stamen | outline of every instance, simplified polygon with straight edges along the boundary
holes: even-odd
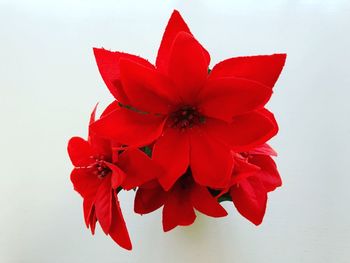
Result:
[[[77,169],[83,169],[90,170],[92,174],[96,176],[101,179],[108,175],[111,171],[109,167],[105,164],[105,156],[103,155],[93,155],[89,158],[92,159],[92,164],[86,166],[74,167]]]
[[[168,126],[173,128],[177,128],[181,131],[185,131],[186,129],[191,128],[196,125],[199,125],[205,122],[205,117],[200,114],[196,107],[192,106],[183,106],[176,111],[172,113],[170,117]]]

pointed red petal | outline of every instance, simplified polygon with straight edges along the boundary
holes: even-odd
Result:
[[[94,215],[94,202],[93,204],[94,199],[90,198],[84,198],[83,203],[84,220],[87,227],[89,228],[92,216],[93,213]]]
[[[227,215],[226,211],[210,193],[206,187],[201,186],[197,184],[195,184],[191,190],[191,201],[194,208],[202,213],[212,217],[222,217]]]
[[[90,219],[89,225],[90,227],[91,234],[95,235],[96,221],[97,223],[96,213],[94,212],[92,212],[90,216],[91,216]]]
[[[121,108],[114,111],[100,119],[91,125],[91,130],[97,134],[106,138],[108,138],[124,144],[135,146],[141,146],[149,144],[159,137],[162,132],[165,120],[163,116],[156,116],[149,114],[142,114],[125,108]]]
[[[164,173],[159,177],[159,181],[165,190],[170,189],[177,179],[183,175],[186,171],[188,167],[189,163],[189,155],[190,151],[189,144],[189,140],[187,132],[181,132],[180,130],[171,128],[167,128],[162,137],[157,140],[153,148],[152,158],[159,164],[164,168]]]
[[[146,214],[154,211],[161,207],[164,203],[165,201],[166,193],[159,184],[158,186],[151,188],[144,188],[142,187],[137,190],[134,202],[134,209],[135,213],[141,214]]]
[[[116,100],[115,100],[107,106],[104,110],[101,115],[101,118],[109,114],[115,110],[119,109],[121,106],[120,107],[120,102],[119,102]]]
[[[283,68],[286,58],[286,54],[275,54],[271,55],[263,55],[259,56],[243,57],[231,58],[221,62],[215,65],[209,76],[210,78],[225,77],[236,77],[243,78],[259,82],[267,86],[268,87],[272,88],[277,80]]]
[[[178,11],[174,10],[170,18],[165,30],[159,49],[156,61],[156,65],[159,70],[163,72],[167,72],[169,58],[172,45],[176,37],[179,32],[186,32],[190,34],[190,30]],[[210,57],[208,52],[202,47],[205,59],[210,63]]]
[[[127,176],[124,171],[117,166],[113,164],[108,162],[104,162],[111,170],[112,171],[111,178],[111,187],[114,189],[118,188],[124,181]]]
[[[261,113],[261,110],[252,112],[234,117],[232,123],[228,124],[222,121],[209,118],[206,119],[206,130],[211,137],[218,139],[227,144],[231,146],[232,150],[239,152],[248,151],[264,143],[274,136],[278,131],[278,127],[276,122],[272,122],[270,118],[267,118],[265,114]]]
[[[89,224],[90,230],[93,236],[95,234],[95,230],[97,219],[94,209],[94,208],[93,206],[91,213],[90,212]]]
[[[183,103],[191,105],[196,102],[197,95],[203,86],[207,78],[208,67],[208,63],[203,55],[202,48],[200,44],[189,34],[181,31],[177,36],[173,44],[171,51],[169,62],[168,75],[174,83],[177,92]]]
[[[90,118],[89,125],[93,123],[95,120],[96,116],[96,112],[98,105],[98,103],[97,103],[94,108],[90,116]]]
[[[119,63],[121,58],[125,58],[136,62],[149,68],[153,68],[153,65],[146,60],[140,57],[125,53],[119,52],[113,52],[106,50],[102,48],[95,48],[93,49],[98,68],[103,79],[109,90],[116,99],[124,104],[128,104],[128,100],[125,94],[122,86],[120,82],[120,65]]]
[[[263,155],[277,156],[277,152],[270,146],[266,143],[262,145],[261,145],[250,151],[249,152],[250,154]]]
[[[108,234],[111,225],[112,215],[112,204],[111,206],[112,198],[112,191],[110,179],[111,178],[107,177],[101,180],[103,180],[97,192],[95,200],[95,206],[96,216],[100,224],[102,229],[105,233],[106,234]]]
[[[255,176],[260,169],[261,168],[257,166],[249,163],[247,161],[237,157],[235,157],[234,160],[234,168],[231,176],[229,185],[226,187],[220,190],[220,193],[215,197],[218,198],[229,191],[232,186],[237,184],[244,180],[248,177],[251,176]]]
[[[159,176],[163,171],[163,169],[144,153],[136,148],[129,148],[122,153],[119,157],[119,162],[118,164],[125,173],[126,175],[124,182],[122,184],[123,189],[130,190],[143,184],[146,182],[159,177]]]
[[[250,162],[257,166],[261,168],[261,170],[257,172],[257,176],[259,177],[267,191],[269,192],[275,190],[275,188],[279,187],[282,185],[282,181],[278,171],[275,163],[271,157],[264,155],[252,155]]]
[[[92,172],[87,169],[81,168],[77,168],[72,170],[70,178],[73,184],[74,188],[83,198],[94,199],[94,198],[99,187],[101,183],[101,180],[97,178],[97,176],[91,173]]]
[[[74,166],[78,167],[85,166],[89,165],[91,162],[90,156],[93,154],[92,150],[88,142],[82,138],[78,137],[73,137],[69,140],[67,149],[69,156]]]
[[[115,191],[113,191],[114,193],[112,199],[112,222],[108,233],[111,238],[119,245],[124,248],[128,250],[132,250],[132,246],[128,231],[120,208],[118,197]]]
[[[228,185],[231,175],[233,167],[233,161],[230,149],[228,147],[216,140],[211,138],[199,129],[193,128],[190,134],[190,164],[193,177],[198,184],[215,188],[223,188]]]
[[[163,225],[163,229],[165,232],[169,231],[179,225],[184,226],[191,225],[194,221],[196,217],[195,213],[190,200],[189,199],[189,193],[185,191],[181,191],[178,186],[177,188],[169,193],[165,202],[163,210],[163,220],[162,218]]]
[[[238,184],[238,185],[231,188],[230,194],[234,204],[240,214],[256,225],[261,224],[265,213],[267,200],[267,194],[265,189],[263,185],[259,179],[255,177],[250,177],[243,181]]]
[[[239,183],[248,177],[253,175],[257,175],[255,174],[260,171],[260,167],[250,163],[247,161],[240,158],[235,158],[234,161],[235,164],[230,183],[230,186]]]
[[[224,120],[228,122],[231,122],[233,116],[241,114],[261,108],[264,106],[271,96],[273,90],[257,82],[244,79],[234,78],[210,78],[207,82],[200,95],[200,102],[199,107],[204,115]]]
[[[155,70],[141,65],[129,60],[122,59],[120,62],[121,79],[125,93],[129,99],[130,105],[138,109],[146,112],[167,114],[178,102],[178,98],[174,98],[174,96],[171,92],[175,90],[171,85],[170,81],[165,77],[161,75]]]

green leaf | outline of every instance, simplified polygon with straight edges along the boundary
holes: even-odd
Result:
[[[152,151],[150,147],[146,146],[139,149],[141,150],[145,153],[150,157],[152,156]]]

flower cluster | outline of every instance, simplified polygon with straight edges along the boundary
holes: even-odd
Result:
[[[94,52],[98,68],[105,83],[115,99],[104,111],[99,119],[95,119],[96,107],[90,119],[88,140],[77,137],[71,138],[68,144],[68,152],[74,167],[71,176],[74,188],[83,198],[83,209],[86,226],[94,233],[97,220],[104,232],[123,248],[131,249],[131,243],[118,201],[118,193],[122,190],[136,190],[134,209],[137,214],[146,214],[163,207],[162,218],[164,232],[179,226],[191,225],[196,217],[195,210],[211,217],[222,217],[228,214],[221,205],[221,201],[231,201],[242,215],[256,225],[261,223],[265,212],[268,193],[281,185],[281,180],[272,156],[277,154],[265,143],[277,133],[278,127],[273,115],[265,107],[272,94],[272,89],[285,63],[286,54],[230,58],[219,63],[209,70],[210,56],[206,49],[196,40],[178,12],[174,11],[169,21],[162,39],[155,65],[138,56],[96,48]]]

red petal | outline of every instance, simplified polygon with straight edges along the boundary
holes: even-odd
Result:
[[[83,205],[84,218],[86,226],[89,228],[92,217],[93,219],[93,214],[95,214],[94,209],[94,199],[88,198],[84,198]],[[92,229],[91,230],[92,232]]]
[[[90,199],[94,199],[94,198],[99,187],[101,183],[101,182],[100,178],[99,180],[96,175],[92,174],[90,170],[82,168],[77,168],[72,171],[70,178],[73,184],[74,188],[82,197]]]
[[[158,165],[143,152],[136,148],[129,148],[123,152],[119,157],[119,162],[118,164],[124,172],[125,172],[126,176],[125,180],[122,185],[123,189],[128,190],[132,189],[141,185],[148,181],[158,177],[164,170]]]
[[[125,108],[121,108],[114,111],[97,121],[91,125],[91,130],[99,135],[116,141],[125,144],[135,146],[141,146],[150,144],[154,140],[159,137],[162,132],[165,120],[164,117],[151,115],[152,114],[142,114]]]
[[[286,58],[286,54],[275,54],[273,55],[254,56],[248,57],[243,57],[231,58],[221,62],[214,66],[214,67],[210,74],[210,78],[225,77],[236,77],[243,78],[259,82],[267,86],[268,87],[272,88],[277,80],[283,68]]]
[[[113,191],[114,193],[112,199],[112,220],[108,235],[119,245],[124,248],[128,250],[132,250],[132,245],[130,239],[126,225],[121,211],[117,194]]]
[[[112,204],[111,206],[112,198],[112,191],[110,179],[109,177],[105,177],[98,190],[96,195],[95,204],[96,216],[105,234],[108,234],[111,225],[112,215]]]
[[[159,181],[165,190],[170,189],[177,179],[183,175],[186,171],[188,167],[189,163],[189,155],[190,151],[189,144],[189,138],[187,132],[181,132],[180,130],[171,128],[167,128],[162,137],[157,140],[154,146],[153,151],[152,158],[164,168],[165,172],[159,177]]]
[[[278,131],[277,123],[272,121],[259,111],[255,111],[250,113],[245,114],[234,117],[232,123],[228,124],[222,121],[208,118],[206,120],[207,127],[206,131],[213,137],[218,139],[225,143],[229,144],[235,152],[239,152],[248,151],[264,143],[274,136]]]
[[[96,112],[98,105],[98,103],[97,103],[94,108],[90,116],[90,118],[89,125],[93,123],[95,120],[96,116]]]
[[[189,225],[193,223],[196,217],[194,210],[191,203],[189,199],[189,195],[185,191],[181,191],[179,186],[170,193],[168,195],[164,205],[163,212],[163,230],[166,232],[174,228],[179,225],[184,226]]]
[[[230,149],[218,141],[207,136],[202,130],[193,128],[190,134],[190,164],[194,180],[199,184],[215,188],[223,188],[228,185],[231,175],[233,167],[233,161]]]
[[[96,106],[94,110],[94,111],[91,115],[89,127],[89,138],[88,142],[89,142],[93,151],[99,155],[104,155],[104,156],[109,158],[114,155],[114,152],[112,152],[112,147],[115,143],[114,142],[100,136],[95,133],[91,129],[92,124],[95,122]],[[117,109],[120,109],[119,102],[115,101],[114,101],[106,107],[101,116],[102,117],[112,112]]]
[[[278,127],[277,122],[272,112],[269,111],[265,108],[263,108],[257,111],[258,112],[266,118],[270,120],[270,122],[274,125],[277,130],[278,130]]]
[[[96,214],[94,210],[94,206],[93,205],[92,210],[90,214],[89,223],[88,221],[88,226],[90,229],[93,236],[95,234],[95,230],[97,219]]]
[[[219,78],[221,79],[210,78],[207,82],[200,95],[200,104],[199,106],[203,114],[212,117],[221,119],[226,121],[231,122],[233,116],[241,114],[258,109],[263,107],[272,95],[272,90],[265,86],[260,84],[260,83],[244,79],[234,78]]]
[[[105,162],[104,162],[111,170],[112,171],[111,178],[111,187],[114,189],[118,188],[124,181],[127,176],[126,173],[117,166],[111,163]]]
[[[107,106],[103,112],[102,111],[101,117],[103,117],[109,114],[115,110],[119,109],[121,106],[120,107],[120,102],[119,102],[116,100],[115,100]]]
[[[92,133],[92,134],[89,138],[89,142],[93,151],[93,153],[100,155],[102,155],[108,158],[113,155],[112,154],[111,141],[105,138],[103,138],[97,135]]]
[[[240,158],[235,158],[234,161],[235,165],[234,166],[234,170],[232,174],[230,185],[231,186],[235,184],[239,183],[248,177],[254,175],[258,172],[260,171],[260,167],[247,162],[247,161]]]
[[[74,166],[79,167],[85,166],[89,165],[92,161],[90,157],[93,153],[92,149],[87,141],[79,137],[73,137],[69,140],[67,149],[69,156]]]
[[[257,166],[258,166],[262,169],[261,170],[257,172],[256,176],[259,177],[267,191],[269,192],[275,190],[275,188],[279,187],[282,185],[282,181],[278,171],[275,163],[271,157],[264,155],[252,155],[250,162]]]
[[[113,52],[103,49],[97,48],[93,49],[98,68],[103,79],[108,88],[114,97],[119,101],[125,104],[128,104],[128,100],[125,94],[122,86],[120,82],[120,65],[119,63],[121,58],[125,58],[136,62],[149,68],[153,68],[153,65],[146,60],[140,57],[125,53],[119,52]]]
[[[236,186],[232,187],[230,193],[232,199],[235,206],[241,215],[243,216],[256,225],[261,224],[265,213],[266,208],[267,196],[266,190],[261,182],[258,178],[254,176],[255,177],[250,177]]]
[[[174,98],[174,94],[169,93],[175,89],[171,87],[170,81],[155,70],[141,65],[131,61],[122,59],[120,62],[121,78],[124,90],[128,98],[131,105],[139,110],[155,113],[167,113],[176,105],[179,100],[178,98]]]
[[[208,72],[208,62],[203,55],[202,46],[189,34],[181,31],[177,36],[173,44],[171,51],[169,62],[168,74],[174,83],[177,91],[184,104],[193,105],[196,101],[196,97],[206,81]]]
[[[178,33],[182,31],[186,32],[191,34],[189,29],[185,22],[178,11],[174,10],[170,18],[164,33],[158,52],[156,63],[157,68],[163,72],[167,72],[171,47]],[[205,59],[210,63],[210,57],[208,52],[202,47]]]
[[[266,143],[262,145],[261,145],[250,151],[249,152],[250,154],[263,155],[277,156],[277,152],[270,146]]]
[[[158,186],[157,186],[153,188],[144,188],[142,187],[137,190],[134,202],[134,209],[135,213],[141,214],[146,214],[154,211],[161,207],[164,203],[165,201],[166,193],[159,184]]]
[[[201,186],[197,184],[195,184],[191,190],[191,201],[194,208],[202,213],[203,213],[209,216],[216,217],[222,217],[227,215],[226,211],[210,193],[206,187]]]
[[[229,185],[226,187],[220,190],[220,193],[215,197],[218,198],[229,191],[232,186],[237,184],[244,180],[248,177],[251,176],[255,176],[260,169],[260,167],[254,165],[249,163],[245,160],[242,159],[238,157],[234,157],[234,168],[231,176]]]

